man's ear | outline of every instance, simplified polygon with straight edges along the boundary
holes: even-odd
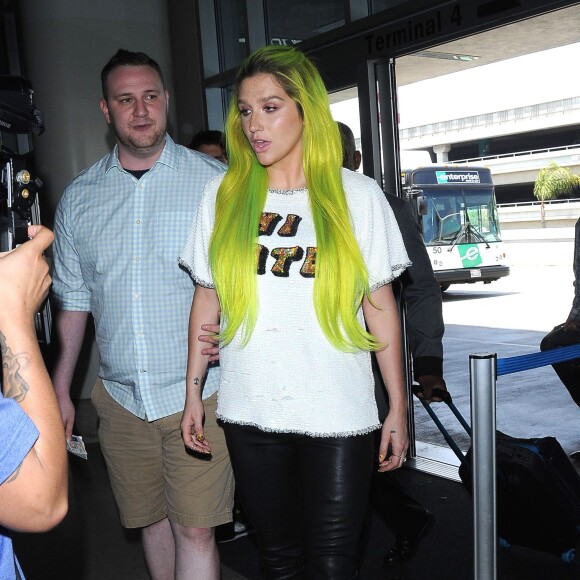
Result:
[[[356,150],[354,154],[354,169],[356,172],[359,168],[361,164],[362,160],[362,156],[360,151]]]
[[[108,107],[106,100],[104,98],[100,101],[99,105],[107,123],[107,124],[111,124],[110,117]]]

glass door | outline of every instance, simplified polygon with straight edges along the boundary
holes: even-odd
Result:
[[[578,147],[580,122],[574,113],[580,92],[564,70],[580,46],[560,22],[580,20],[580,8],[576,4],[547,14],[494,27],[472,35],[372,61],[361,55],[357,63],[351,62],[356,46],[355,41],[315,51],[329,87],[334,118],[350,126],[363,161],[360,170],[377,181],[386,192],[401,195],[400,171],[434,163],[490,167],[498,201],[502,236],[511,270],[510,275],[487,284],[452,284],[442,295],[445,328],[444,343],[444,377],[457,408],[470,421],[469,354],[480,352],[497,352],[499,358],[536,352],[545,333],[567,317],[573,296],[572,275],[574,220],[562,215],[538,227],[515,220],[510,201],[532,205],[535,174],[531,163],[545,156],[567,163],[570,150]],[[515,436],[530,437],[547,434],[555,435],[568,453],[578,449],[577,409],[550,366],[532,372],[500,378],[497,385],[497,427]],[[419,401],[409,396],[413,467],[456,479],[458,461]],[[435,410],[463,450],[469,448],[470,440],[444,404],[435,404]],[[554,71],[554,82],[538,85],[537,70]],[[549,42],[537,47],[537,30],[553,29]],[[572,171],[580,172],[576,156]],[[543,404],[533,403],[541,392]]]
[[[398,134],[395,62],[391,60],[371,64],[367,67],[358,86],[334,93],[330,96],[332,113],[335,120],[348,126],[353,132],[356,149],[361,155],[361,164],[358,170],[376,179],[386,193],[401,196],[399,141]],[[440,448],[430,449],[420,442],[416,443],[415,438],[414,404],[411,388],[412,380],[412,367],[406,335],[405,306],[404,302],[400,301],[401,322],[404,339],[405,370],[409,405],[408,423],[411,444],[410,455],[417,462],[426,462],[421,456],[417,457],[417,449],[427,453],[427,462],[431,456],[440,464],[437,469],[429,471],[440,471],[450,465],[449,477],[455,478],[456,462],[445,448],[442,454]]]

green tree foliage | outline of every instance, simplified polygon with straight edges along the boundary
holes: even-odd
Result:
[[[541,210],[542,220],[544,217],[544,201],[566,196],[571,194],[575,190],[580,187],[580,177],[574,174],[568,169],[560,166],[554,162],[550,162],[548,166],[540,170],[534,185],[534,195],[541,203]]]

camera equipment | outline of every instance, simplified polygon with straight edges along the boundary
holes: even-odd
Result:
[[[28,81],[20,77],[0,76],[0,252],[10,251],[28,240],[28,225],[40,224],[40,214],[38,192],[42,186],[40,179],[32,177],[26,166],[26,158],[3,146],[3,137],[5,133],[28,134],[33,133],[39,135],[44,129],[42,115],[34,106],[32,99],[32,87]],[[48,300],[41,311],[35,317],[37,336],[40,344],[50,345],[51,313]]]
[[[33,94],[33,90],[29,81],[21,77],[0,75],[0,130],[12,133],[31,133],[39,135],[44,131],[43,116],[35,107],[32,100]]]
[[[7,251],[28,240],[27,229],[30,224],[40,223],[39,207],[37,193],[43,183],[37,178],[33,180],[28,170],[22,167],[23,162],[12,153],[2,148],[0,154],[0,251]]]

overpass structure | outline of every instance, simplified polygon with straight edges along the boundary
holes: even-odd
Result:
[[[555,162],[562,167],[566,167],[575,174],[580,175],[580,144],[576,145],[526,151],[520,151],[515,153],[464,160],[460,163],[471,164],[483,164],[491,169],[495,186],[515,184],[533,183],[537,177],[539,171],[544,168],[551,162]]]
[[[533,185],[540,170],[553,161],[580,176],[580,96],[465,117],[447,120],[414,127],[401,128],[399,134],[401,149],[409,151],[423,150],[429,152],[433,161],[439,163],[457,163],[487,166],[491,169],[499,203],[513,201],[533,201]],[[489,154],[495,150],[502,151],[497,154]],[[465,156],[469,152],[481,154]]]

